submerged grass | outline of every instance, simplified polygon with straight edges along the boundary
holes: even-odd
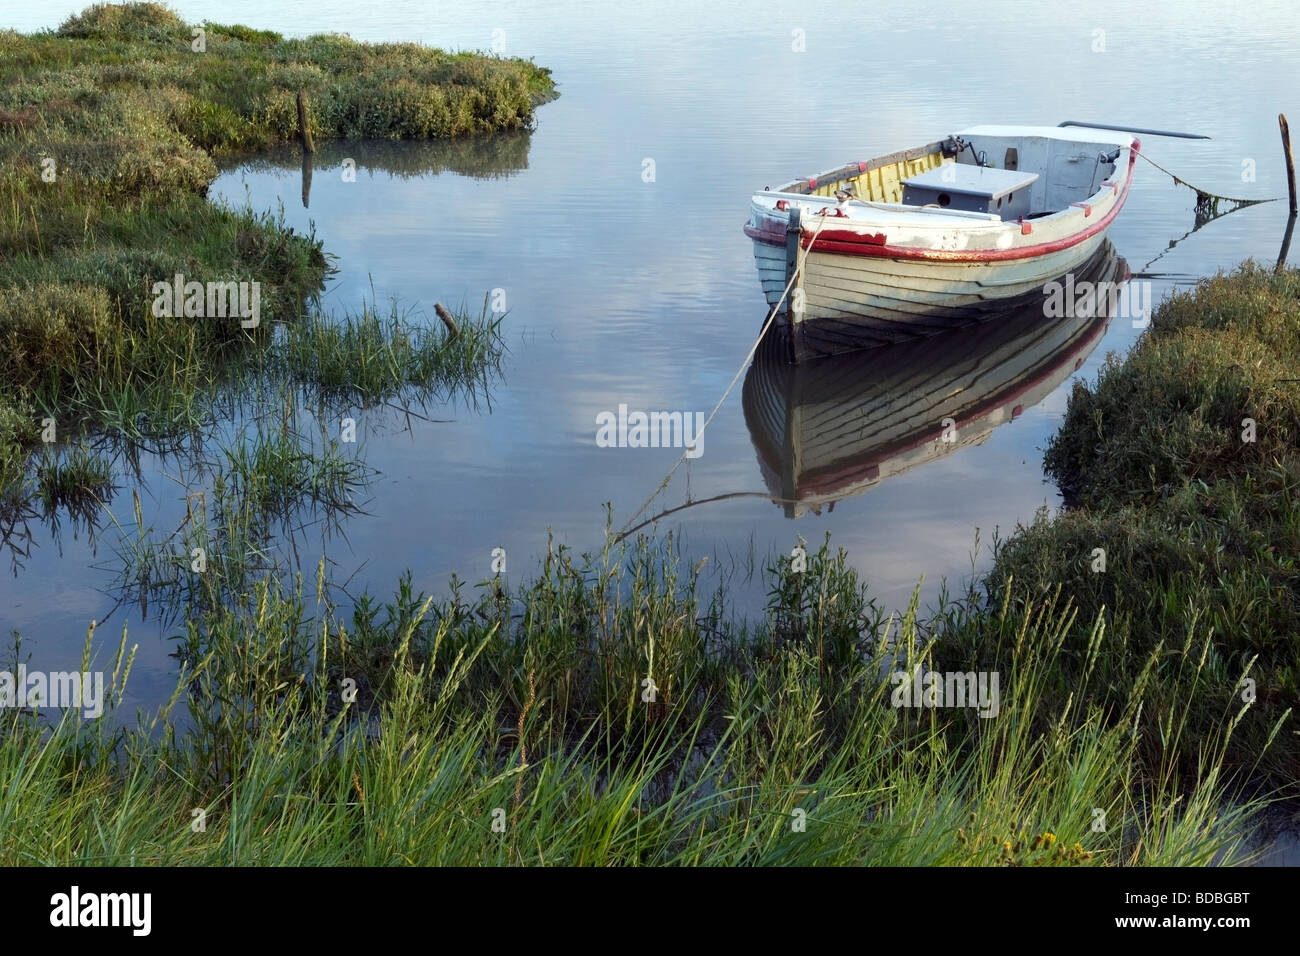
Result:
[[[411,315],[399,313],[396,303],[386,317],[367,305],[358,316],[347,316],[337,322],[316,319],[287,325],[284,338],[269,351],[267,367],[283,372],[289,379],[305,385],[317,398],[357,402],[365,405],[388,402],[410,389],[429,396],[455,396],[472,399],[486,392],[491,375],[498,370],[503,347],[500,328],[506,313],[492,314],[486,301],[477,317],[463,307],[458,311],[457,334],[452,337],[440,323],[413,321]]]
[[[138,604],[146,615],[151,606],[164,621],[174,621],[239,598],[255,581],[281,567],[280,543],[297,544],[301,532],[314,523],[335,529],[342,518],[359,513],[365,503],[358,499],[375,473],[337,440],[315,440],[287,420],[278,426],[245,430],[238,442],[220,450],[217,461],[204,463],[202,469],[187,476],[183,516],[173,528],[146,523],[139,497],[133,493],[133,519],[123,523],[114,517],[119,535],[108,570],[116,577],[111,589],[120,603]]]
[[[346,491],[369,481],[370,471],[353,455],[342,456],[340,445],[356,448],[344,427],[361,434],[378,424],[379,412],[395,409],[409,415],[434,403],[470,405],[489,400],[504,350],[500,315],[457,313],[458,334],[452,338],[439,322],[434,330],[394,304],[386,314],[367,304],[359,314],[332,318],[314,311],[275,332],[264,347],[229,363],[221,379],[189,392],[177,392],[164,383],[124,383],[96,413],[100,425],[65,436],[52,414],[21,414],[0,408],[0,453],[0,493],[0,547],[18,564],[26,557],[33,524],[44,523],[56,532],[63,519],[92,530],[105,523],[107,504],[121,479],[129,477],[144,452],[163,457],[194,492],[218,493],[213,479],[230,480],[240,501],[261,499],[260,523],[276,513],[287,519],[306,490],[327,513],[342,515],[356,508],[342,506]],[[128,548],[127,579],[139,579],[141,530]],[[176,576],[145,573],[149,587]],[[237,431],[247,443],[224,442],[219,436]],[[58,436],[59,446],[39,443],[43,432]],[[204,449],[219,444],[214,456]]]

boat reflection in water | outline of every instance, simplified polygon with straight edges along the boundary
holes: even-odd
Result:
[[[969,327],[914,341],[797,365],[787,363],[790,344],[774,325],[760,346],[743,385],[744,414],[767,486],[792,518],[862,492],[885,479],[985,440],[993,429],[1041,401],[1082,364],[1102,338],[1116,309],[1115,296],[1096,296],[1076,304],[1070,317],[1048,317],[1047,295],[1043,299]],[[1129,268],[1108,240],[1091,259],[1072,272],[1074,283],[1122,283],[1129,278]]]

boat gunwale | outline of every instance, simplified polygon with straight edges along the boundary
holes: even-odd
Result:
[[[843,181],[889,165],[921,159],[938,151],[947,156],[954,156],[958,154],[946,150],[945,146],[952,141],[951,137],[922,146],[905,149],[869,160],[846,164],[811,176],[796,179],[773,189],[765,190],[761,192],[776,192],[797,194],[801,196],[814,196],[812,190],[823,184]]]

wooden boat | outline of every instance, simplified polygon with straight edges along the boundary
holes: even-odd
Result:
[[[1107,329],[1114,303],[1105,296],[1070,318],[1045,318],[1042,301],[1024,305],[986,324],[937,334],[929,338],[795,365],[786,362],[786,330],[773,327],[762,342],[743,384],[743,412],[769,493],[783,504],[787,517],[795,517],[865,490],[890,477],[985,440],[996,426],[1014,419],[1048,395],[1086,360]],[[1074,275],[1075,281],[1121,282],[1128,278],[1128,267],[1107,240]],[[944,419],[952,419],[951,442],[944,439]]]
[[[921,147],[846,166],[754,193],[745,233],[751,237],[764,295],[790,327],[793,357],[798,360],[926,336],[978,322],[1022,299],[1032,299],[1045,283],[1078,267],[1097,251],[1128,196],[1141,143],[1129,133],[1106,129],[1016,126],[977,126]]]

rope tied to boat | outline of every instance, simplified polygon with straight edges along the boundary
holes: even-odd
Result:
[[[1222,196],[1197,187],[1169,171],[1142,152],[1138,152],[1138,156],[1169,176],[1176,185],[1183,185],[1193,190],[1197,196],[1197,209],[1210,213],[1217,211],[1217,203],[1222,202],[1229,202],[1241,206],[1246,206],[1274,201],[1280,197],[1246,199]]]
[[[749,350],[737,371],[696,435],[696,444],[702,439],[703,433],[721,408],[748,366],[780,310],[797,278],[801,275],[803,267],[829,217],[824,209],[820,217],[821,221],[793,271],[778,301],[772,308],[754,343]],[[611,543],[617,543],[634,530],[633,525],[646,510],[650,504],[667,486],[692,449],[688,447],[673,465],[659,485],[613,538]],[[644,527],[645,522],[635,528]]]

